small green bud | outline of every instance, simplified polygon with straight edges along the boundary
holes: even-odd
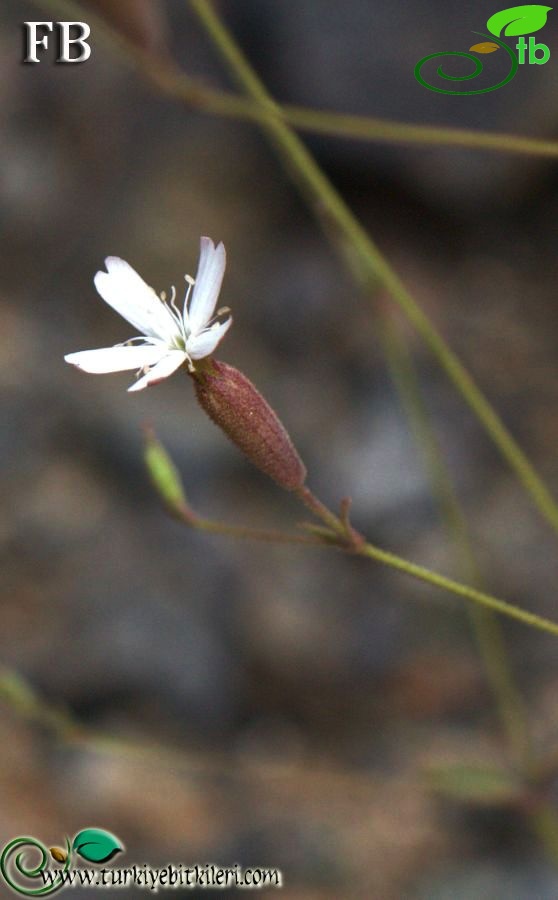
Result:
[[[255,387],[239,370],[225,363],[209,358],[200,365],[197,361],[196,369],[192,374],[199,403],[210,417],[240,449],[253,464],[287,490],[296,490],[304,484],[306,477],[306,469],[295,448],[286,430],[275,413]]]
[[[173,511],[182,512],[187,505],[187,501],[180,476],[178,471],[164,447],[155,436],[151,430],[147,428],[144,455],[145,463],[154,486],[164,503]]]

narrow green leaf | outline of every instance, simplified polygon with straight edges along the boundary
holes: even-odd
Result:
[[[507,806],[512,805],[520,799],[524,791],[523,787],[514,774],[504,769],[481,765],[456,764],[449,766],[442,766],[429,768],[426,773],[430,785],[433,790],[454,800],[476,805],[487,806]]]
[[[497,37],[504,36],[520,36],[538,31],[546,24],[548,12],[553,8],[547,6],[537,5],[523,5],[503,10],[491,16],[487,22],[487,29]]]
[[[86,861],[96,863],[103,863],[107,862],[124,849],[114,835],[101,829],[93,828],[88,828],[78,833],[75,837],[72,846],[72,850],[74,851]]]
[[[145,444],[144,459],[152,482],[164,503],[174,510],[182,510],[188,504],[180,476],[177,469],[164,447],[157,439],[152,431],[147,431]]]

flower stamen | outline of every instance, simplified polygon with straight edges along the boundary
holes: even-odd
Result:
[[[186,292],[183,308],[183,312],[182,319],[185,325],[188,320],[188,306],[190,294],[193,287],[195,283],[195,279],[187,273],[184,277],[186,282],[188,285]]]
[[[186,340],[186,335],[184,326],[183,317],[181,313],[176,304],[176,289],[174,285],[171,288],[171,296],[169,301],[169,305],[174,318],[185,340]]]

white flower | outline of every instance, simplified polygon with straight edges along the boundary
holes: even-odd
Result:
[[[94,282],[100,296],[142,334],[114,347],[70,353],[64,357],[66,361],[89,373],[104,373],[138,369],[141,376],[128,390],[136,392],[169,376],[185,362],[193,371],[193,361],[211,355],[232,323],[232,317],[223,322],[216,321],[214,314],[226,265],[225,246],[220,242],[216,248],[210,238],[202,237],[200,241],[200,254],[196,279],[186,276],[188,286],[182,312],[176,307],[174,287],[168,303],[164,294],[160,297],[143,280],[128,263],[117,257],[108,257],[105,261],[107,272],[97,272]],[[188,300],[193,286],[192,299]]]

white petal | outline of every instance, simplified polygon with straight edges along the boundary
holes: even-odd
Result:
[[[189,309],[189,326],[193,334],[199,334],[208,323],[213,315],[221,287],[226,264],[226,252],[223,244],[219,243],[216,249],[210,237],[200,237],[200,255],[196,277]]]
[[[217,323],[207,330],[198,335],[191,335],[186,342],[186,351],[192,359],[200,359],[212,353],[227,331],[232,323],[232,318],[230,318],[222,323]]]
[[[95,274],[94,282],[98,292],[105,301],[139,331],[145,335],[162,339],[169,344],[179,332],[178,327],[169,309],[128,263],[117,257],[108,257],[105,261],[108,272],[99,271]]]
[[[187,355],[184,351],[176,351],[172,351],[166,355],[146,374],[128,388],[129,392],[141,390],[164,379],[169,376],[187,360]]]
[[[64,357],[65,361],[76,366],[86,372],[96,374],[132,370],[154,365],[168,352],[166,346],[149,344],[139,346],[135,345],[114,347],[77,352],[68,354]]]

